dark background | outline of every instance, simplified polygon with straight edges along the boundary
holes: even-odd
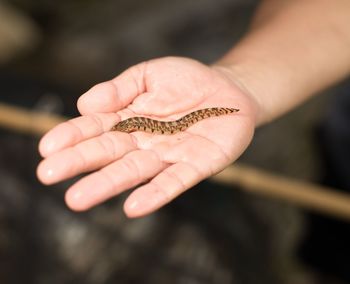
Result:
[[[242,284],[259,283],[350,283],[349,223],[296,208],[287,203],[268,199],[205,181],[156,213],[142,219],[130,220],[123,215],[122,206],[125,196],[118,197],[86,213],[75,213],[66,208],[63,199],[64,191],[74,180],[47,187],[39,184],[35,176],[35,168],[40,159],[36,149],[39,138],[0,128],[0,283],[80,283],[84,284],[109,283],[237,283]],[[0,4],[0,102],[68,116],[77,116],[75,103],[79,95],[94,84],[111,78],[131,65],[147,59],[168,55],[188,56],[210,64],[236,43],[246,30],[257,1],[210,0],[190,1],[131,0],[127,1],[45,1],[13,0]],[[255,140],[239,161],[294,178],[326,184],[348,191],[350,186],[345,181],[347,174],[339,176],[344,166],[336,157],[346,157],[347,141],[336,126],[344,124],[344,117],[334,115],[348,112],[349,106],[341,99],[348,96],[349,85],[345,82],[316,97],[284,117],[257,130]]]

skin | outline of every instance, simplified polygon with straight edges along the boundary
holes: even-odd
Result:
[[[208,66],[188,58],[167,57],[144,62],[130,68],[112,80],[96,85],[78,99],[78,106],[81,116],[59,125],[47,133],[40,142],[39,150],[44,159],[38,166],[37,175],[44,184],[52,184],[82,173],[88,173],[69,188],[66,194],[66,203],[72,209],[78,211],[86,210],[127,190],[132,190],[124,205],[124,210],[128,217],[143,216],[160,208],[202,180],[220,171],[237,159],[250,143],[256,127],[277,117],[299,104],[313,94],[340,80],[350,73],[350,15],[350,2],[346,0],[283,0],[267,0],[262,2],[253,20],[251,29],[239,44],[214,65]],[[154,135],[142,132],[125,133],[108,131],[119,121],[134,116],[143,116],[164,120],[174,120],[197,109],[217,106],[241,109],[237,114],[206,119],[175,135]]]

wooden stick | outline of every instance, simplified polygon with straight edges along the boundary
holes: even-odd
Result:
[[[248,166],[239,165],[235,165],[227,168],[215,176],[211,178],[214,181],[229,185],[239,185],[243,190],[282,200],[287,201],[303,208],[316,211],[340,218],[350,220],[350,194],[340,192],[339,190],[310,183],[279,176],[262,171]]]
[[[275,175],[248,166],[238,165],[236,164],[227,168],[220,173],[210,179],[213,181],[229,185],[237,185],[247,191],[282,200],[289,202],[306,209],[313,210],[336,217],[350,220],[350,194],[342,193],[334,189]],[[56,125],[68,119],[68,118],[51,114],[32,112],[25,109],[0,103],[0,126],[16,131],[37,135],[42,135]]]
[[[60,116],[47,113],[40,113],[26,110],[26,109],[9,105],[7,104],[0,103],[0,126],[8,129],[16,131],[40,136],[56,125],[68,119],[67,118]]]

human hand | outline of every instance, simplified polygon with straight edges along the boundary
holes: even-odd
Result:
[[[37,174],[41,182],[49,185],[83,173],[89,172],[66,191],[66,202],[71,209],[79,211],[88,209],[129,189],[134,188],[124,204],[124,211],[130,217],[138,217],[153,212],[202,180],[220,171],[237,159],[246,148],[252,138],[255,126],[255,102],[249,95],[240,90],[227,74],[223,67],[209,67],[191,59],[168,57],[145,62],[130,68],[114,79],[97,85],[81,96],[78,101],[78,108],[82,116],[72,119],[57,126],[47,133],[40,142],[39,150],[44,159],[38,166]],[[145,116],[160,120],[175,120],[195,110],[210,107],[224,107],[240,109],[237,113],[202,120],[184,131],[173,135],[158,135],[141,132],[126,133],[115,131],[109,131],[118,121],[135,116]]]

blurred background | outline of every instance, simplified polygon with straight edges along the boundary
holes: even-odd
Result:
[[[85,284],[108,283],[194,283],[280,284],[285,283],[350,283],[349,221],[295,205],[290,202],[247,192],[244,188],[206,181],[187,192],[170,205],[147,217],[135,220],[126,219],[122,211],[123,195],[85,213],[73,213],[65,206],[63,198],[65,190],[74,180],[47,187],[40,184],[35,177],[35,169],[40,159],[37,150],[39,135],[9,126],[0,129],[0,283],[16,284],[21,283],[80,283]],[[157,0],[100,1],[94,0],[77,1],[13,0],[0,2],[0,121],[17,121],[15,114],[11,120],[3,108],[9,105],[35,112],[71,117],[78,115],[75,103],[80,94],[96,83],[110,79],[129,66],[147,59],[169,55],[188,56],[210,64],[235,44],[245,32],[258,1],[236,0],[161,1]],[[334,187],[345,194],[350,188],[348,164],[349,150],[348,126],[344,119],[349,116],[349,105],[343,97],[349,96],[350,82],[343,82],[278,120],[258,130],[254,141],[239,162],[289,178]]]

